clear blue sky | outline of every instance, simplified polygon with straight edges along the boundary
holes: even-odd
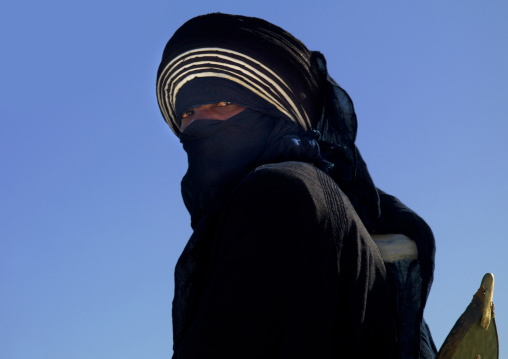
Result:
[[[508,240],[506,228],[508,213],[508,2],[500,1],[395,2],[391,1],[296,1],[132,0],[46,1],[24,0],[0,2],[0,355],[2,359],[49,358],[54,359],[169,358],[172,352],[171,309],[174,265],[191,232],[189,218],[181,200],[179,182],[186,169],[186,159],[180,145],[160,116],[155,95],[155,74],[164,45],[176,29],[189,18],[204,13],[218,11],[262,17],[287,29],[313,50],[320,50],[327,57],[331,74],[352,96],[359,120],[358,144],[377,186],[398,197],[427,220],[436,235],[437,247],[435,281],[425,313],[438,347],[473,296],[484,273],[493,272],[497,278],[494,296],[502,354],[508,355]]]

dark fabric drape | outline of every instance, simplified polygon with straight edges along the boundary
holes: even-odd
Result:
[[[182,265],[194,247],[193,238],[200,238],[208,252],[208,259],[194,278],[203,278],[198,289],[193,278],[187,278],[188,288],[180,282],[183,271],[177,271],[177,290],[174,303],[174,358],[331,358],[335,357],[380,358],[394,358],[396,349],[394,314],[390,311],[392,301],[389,281],[384,265],[375,245],[347,199],[330,177],[311,165],[298,162],[286,162],[260,167],[241,181],[221,211],[217,222],[209,217],[200,222],[177,267]],[[191,301],[178,298],[186,290],[195,291]]]
[[[194,232],[177,264],[175,272],[175,296],[173,309],[175,357],[243,357],[393,357],[396,345],[401,358],[422,356],[427,359],[432,356],[432,340],[423,319],[423,312],[433,277],[435,244],[431,231],[424,221],[395,198],[377,190],[356,144],[357,121],[352,99],[328,74],[324,55],[308,50],[304,44],[282,29],[261,19],[225,14],[208,14],[190,20],[179,29],[166,45],[157,76],[157,97],[163,117],[182,142],[189,156],[189,170],[182,182],[182,193],[191,215]],[[408,282],[397,280],[401,269],[389,265],[387,271],[368,233],[402,233],[414,240],[418,248],[418,260],[407,269]],[[208,121],[190,124],[181,134],[179,115],[189,107],[229,100],[248,109],[222,123]],[[323,315],[333,312],[333,320]]]

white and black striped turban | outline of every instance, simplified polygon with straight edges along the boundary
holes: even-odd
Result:
[[[180,114],[190,107],[213,102],[228,101],[267,112],[275,111],[307,130],[315,127],[321,116],[323,105],[323,95],[320,84],[322,78],[312,54],[303,43],[284,30],[262,19],[233,15],[214,13],[193,18],[180,27],[166,45],[158,71],[156,88],[158,101],[163,117],[176,135],[180,135]]]

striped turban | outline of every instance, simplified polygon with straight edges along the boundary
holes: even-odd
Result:
[[[180,135],[179,115],[190,107],[213,102],[228,101],[267,112],[275,110],[291,121],[299,125],[305,130],[315,127],[321,116],[323,105],[323,97],[320,84],[322,76],[319,71],[313,55],[303,43],[284,30],[262,19],[233,15],[214,13],[193,18],[180,27],[166,45],[158,72],[156,86],[158,103],[165,120],[176,135]]]

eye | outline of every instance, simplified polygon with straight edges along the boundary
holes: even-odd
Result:
[[[217,107],[226,107],[232,104],[231,102],[226,101],[222,101],[217,103],[214,105]]]
[[[180,117],[181,120],[185,119],[193,115],[194,114],[194,110],[188,110],[184,112]]]

